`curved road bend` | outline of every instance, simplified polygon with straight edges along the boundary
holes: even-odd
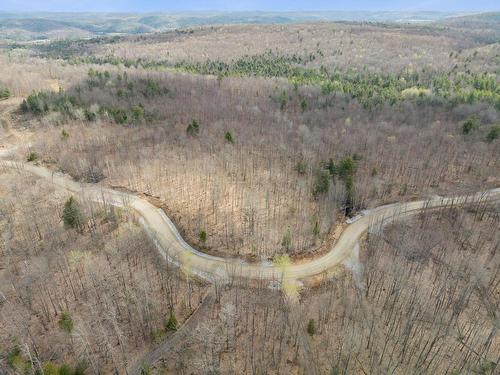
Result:
[[[388,205],[365,211],[345,229],[338,241],[327,254],[310,261],[289,265],[283,275],[281,268],[265,263],[255,263],[249,264],[241,260],[215,257],[200,252],[190,246],[184,241],[171,221],[164,212],[145,200],[131,194],[106,188],[101,186],[76,182],[69,176],[53,172],[43,167],[30,164],[4,160],[0,162],[2,166],[16,169],[27,172],[50,181],[55,185],[71,192],[80,194],[92,201],[110,204],[117,206],[126,206],[135,210],[141,216],[141,222],[148,232],[154,239],[160,252],[167,259],[188,268],[199,276],[209,280],[219,277],[221,278],[233,275],[254,279],[281,280],[282,277],[292,280],[302,279],[320,274],[331,269],[340,264],[348,258],[357,241],[370,227],[392,219],[416,214],[424,210],[453,205],[460,205],[483,201],[500,201],[500,188],[472,195],[449,198],[440,198]]]

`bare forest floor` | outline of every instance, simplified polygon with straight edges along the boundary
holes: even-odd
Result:
[[[171,313],[175,314],[179,326],[196,309],[206,288],[194,280],[188,281],[184,275],[164,262],[159,256],[155,247],[131,214],[122,210],[100,207],[85,201],[78,201],[86,218],[81,230],[64,228],[61,217],[68,194],[54,189],[49,183],[9,169],[0,169],[0,294],[2,298],[0,320],[0,353],[6,353],[17,345],[21,350],[23,359],[28,356],[26,348],[37,351],[32,356],[48,359],[58,365],[65,363],[74,366],[84,357],[90,368],[104,371],[124,373],[124,369],[156,342],[172,334],[164,326]],[[59,321],[65,313],[69,313],[74,325],[70,333],[61,329]],[[9,371],[7,361],[0,364],[0,372]]]
[[[81,120],[67,120],[51,114],[40,122],[35,118],[29,127],[40,130],[31,148],[46,162],[80,180],[104,179],[103,183],[156,197],[188,241],[196,247],[213,254],[259,261],[272,259],[276,255],[285,253],[292,257],[312,256],[344,220],[342,209],[346,196],[345,184],[338,178],[330,178],[326,192],[314,197],[323,164],[331,160],[338,165],[346,157],[357,156],[354,186],[357,205],[360,209],[403,200],[420,199],[437,194],[459,194],[498,186],[500,168],[496,144],[484,141],[490,125],[483,126],[473,136],[465,137],[461,134],[461,114],[442,112],[431,108],[419,110],[401,107],[380,112],[374,117],[353,103],[341,108],[299,110],[301,98],[315,103],[318,93],[309,88],[292,95],[285,111],[270,99],[277,91],[270,83],[257,80],[249,88],[245,79],[230,79],[219,85],[213,78],[189,77],[168,73],[158,73],[153,76],[166,87],[176,87],[172,94],[148,101],[148,111],[161,114],[165,119],[130,127],[117,126],[104,119],[83,127]],[[185,130],[194,119],[200,123],[200,134],[191,137]],[[228,131],[233,138],[232,144],[223,139]],[[30,150],[24,150],[20,157],[25,158]],[[152,76],[141,72],[137,77]],[[69,136],[62,138],[62,128]],[[291,89],[284,83],[283,90]],[[464,107],[465,114],[472,109]]]
[[[500,187],[500,100],[498,74],[499,45],[490,39],[498,33],[493,19],[491,27],[362,24],[358,23],[315,23],[299,25],[249,25],[205,27],[148,35],[1,46],[0,55],[0,95],[12,98],[0,101],[0,151],[18,145],[12,158],[65,172],[78,181],[123,189],[145,197],[166,211],[187,241],[204,252],[226,257],[268,262],[285,253],[297,263],[331,249],[350,216],[382,204],[476,192]],[[296,301],[260,282],[231,279],[226,286],[215,281],[213,295],[185,334],[173,337],[173,325],[180,326],[199,307],[208,287],[160,258],[154,245],[131,212],[100,206],[76,197],[85,220],[77,229],[65,227],[61,218],[68,195],[45,181],[0,167],[0,373],[28,373],[36,366],[88,363],[87,374],[124,373],[143,359],[164,357],[150,374],[427,374],[497,374],[499,364],[498,307],[500,303],[499,206],[485,203],[464,209],[438,209],[369,233],[360,250],[359,277],[353,277],[346,268],[314,279],[319,286],[302,288]]]
[[[360,374],[475,373],[494,374],[500,350],[500,340],[496,332],[496,312],[500,296],[498,241],[500,225],[497,206],[486,205],[470,209],[442,209],[393,224],[380,233],[372,233],[362,247],[363,275],[359,285],[349,273],[339,273],[316,288],[302,291],[300,301],[293,303],[278,293],[265,289],[247,289],[246,284],[235,284],[221,292],[218,303],[192,333],[180,346],[177,352],[168,354],[152,373],[160,375],[164,371],[187,373],[200,373],[210,369],[224,374],[237,373],[276,373],[299,374],[305,372],[313,374],[340,373]],[[313,320],[314,331],[307,329]]]
[[[440,98],[421,103],[417,97],[408,99],[401,93],[418,91],[417,85],[398,93],[408,100],[375,104],[326,91],[323,86],[299,85],[279,74],[291,66],[318,71],[331,66],[347,77],[347,88],[359,79],[371,82],[359,95],[378,87],[391,74],[401,74],[397,82],[423,77],[424,81],[437,74],[451,80],[476,72],[491,73],[473,78],[475,86],[491,87],[499,48],[473,31],[412,26],[319,23],[302,25],[234,26],[205,27],[190,31],[111,39],[50,44],[45,48],[13,48],[0,56],[0,82],[10,88],[15,97],[43,91],[59,95],[59,109],[40,108],[42,113],[15,113],[14,128],[35,133],[31,147],[19,150],[19,158],[25,159],[34,151],[39,161],[84,181],[97,181],[155,197],[190,243],[208,253],[265,262],[282,253],[298,259],[316,255],[328,247],[339,228],[345,223],[344,210],[348,196],[344,180],[333,175],[317,195],[326,164],[334,170],[347,158],[356,158],[352,191],[356,209],[441,194],[458,194],[498,187],[500,172],[498,142],[486,142],[487,134],[498,121],[498,111],[491,102],[474,102],[449,105]],[[258,71],[216,77],[188,64],[230,64],[241,58],[240,64]],[[465,136],[462,128],[465,121],[475,117],[481,125]],[[136,60],[152,62],[166,61],[165,65],[138,65]],[[188,127],[195,120],[200,128],[189,134]],[[266,73],[259,75],[262,64]]]

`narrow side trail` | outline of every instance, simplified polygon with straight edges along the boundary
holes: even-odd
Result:
[[[22,98],[15,97],[4,100],[0,100],[0,158],[5,157],[16,150],[21,145],[29,145],[29,140],[32,135],[29,131],[17,132],[12,127],[11,121],[12,115],[19,107],[22,102]]]
[[[160,344],[149,351],[142,357],[131,365],[127,375],[141,375],[143,370],[150,368],[163,358],[169,353],[175,350],[185,339],[191,335],[201,321],[209,314],[211,309],[215,302],[215,298],[213,290],[209,289],[202,302],[198,307],[180,328],[171,336],[167,338]]]

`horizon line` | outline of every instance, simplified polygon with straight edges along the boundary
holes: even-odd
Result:
[[[500,13],[500,10],[449,10],[451,11],[425,9],[417,10],[362,10],[364,9],[354,10],[331,9],[325,10],[318,9],[304,10],[264,10],[260,9],[250,10],[229,10],[203,9],[195,10],[191,9],[181,10],[148,10],[144,11],[138,10],[127,10],[123,11],[113,10],[105,11],[107,10],[75,10],[71,11],[67,10],[22,10],[0,9],[0,13],[23,13],[27,14],[32,13],[43,13],[47,14],[58,13],[70,13],[74,14],[83,13],[101,13],[124,14],[151,13],[235,13],[250,13],[254,12],[265,13],[315,13],[336,12],[355,13],[359,12],[366,13],[456,13],[476,14],[487,13]]]

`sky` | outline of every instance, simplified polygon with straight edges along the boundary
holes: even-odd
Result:
[[[234,0],[119,0],[0,0],[0,10],[7,11],[62,11],[66,12],[95,11],[118,12],[186,11],[206,10],[229,11],[245,11],[252,10],[275,11],[333,10],[353,11],[357,10],[380,11],[419,11],[424,10],[453,12],[458,11],[500,11],[500,0],[415,0],[411,1],[403,0],[246,0],[240,1]]]

